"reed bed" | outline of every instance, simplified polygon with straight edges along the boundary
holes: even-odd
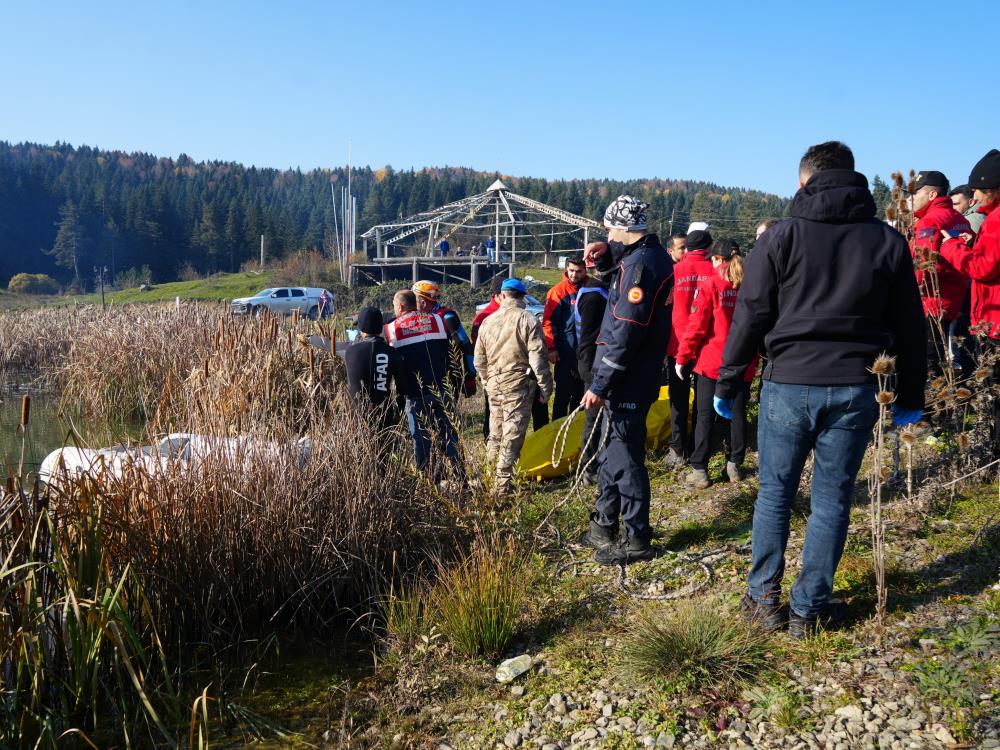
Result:
[[[75,513],[64,515],[51,510],[48,495],[10,480],[0,498],[0,600],[3,604],[0,631],[0,746],[7,748],[35,748],[121,746],[203,747],[207,739],[207,713],[204,694],[187,703],[178,689],[178,671],[168,664],[156,621],[136,571],[105,545],[103,502],[93,482],[78,481],[62,500],[75,503]]]
[[[58,367],[64,362],[79,331],[102,316],[99,309],[88,306],[75,308],[45,308],[17,311],[0,311],[0,376],[9,379],[25,374],[47,381],[54,375]]]

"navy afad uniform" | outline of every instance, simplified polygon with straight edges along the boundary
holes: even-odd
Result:
[[[595,544],[599,563],[625,563],[652,557],[649,477],[645,465],[646,415],[659,394],[661,366],[669,337],[671,322],[668,300],[673,281],[673,262],[655,235],[647,234],[631,245],[609,242],[609,251],[597,259],[597,270],[613,274],[592,373],[591,393],[604,398],[609,422],[608,441],[598,469],[599,493],[591,520],[591,541],[604,540],[605,544]],[[623,195],[610,206],[605,216],[606,226],[638,233],[646,231],[646,204]],[[618,534],[619,518],[625,528]]]

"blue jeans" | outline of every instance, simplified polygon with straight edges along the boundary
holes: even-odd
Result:
[[[814,457],[810,512],[803,551],[801,571],[791,591],[791,610],[802,617],[819,616],[827,606],[847,535],[854,484],[878,415],[874,385],[824,386],[791,385],[765,381],[761,393],[758,439],[760,487],[754,510],[752,540],[752,563],[748,578],[749,595],[759,603],[778,604],[785,567],[785,552],[789,535],[790,511],[809,451],[813,451]]]
[[[407,399],[406,403],[407,425],[413,441],[415,463],[418,469],[424,470],[429,463],[433,449],[432,438],[433,433],[443,454],[458,466],[460,462],[458,454],[458,436],[440,400],[432,395],[424,398]]]

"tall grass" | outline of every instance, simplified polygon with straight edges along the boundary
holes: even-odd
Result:
[[[479,540],[468,556],[456,563],[449,565],[439,561],[437,573],[437,582],[431,594],[431,607],[440,628],[455,650],[466,655],[496,656],[506,648],[515,630],[527,587],[523,578],[524,568],[512,538],[504,540],[494,536]]]
[[[3,747],[54,748],[74,739],[89,743],[182,747],[187,737],[207,738],[207,713],[190,714],[177,689],[175,672],[168,666],[156,623],[138,576],[127,562],[123,564],[106,545],[104,505],[91,482],[74,483],[72,497],[78,510],[71,522],[52,510],[37,487],[28,492],[12,480],[0,499],[0,598],[3,614],[0,621],[0,743]]]

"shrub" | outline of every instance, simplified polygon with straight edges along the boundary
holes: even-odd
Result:
[[[53,295],[59,293],[60,287],[56,280],[45,274],[37,274],[21,273],[12,277],[8,284],[8,290],[15,293],[41,295]]]
[[[767,637],[763,631],[750,626],[741,618],[706,600],[687,600],[670,607],[666,605],[650,606],[639,611],[637,621],[625,641],[623,651],[623,665],[628,673],[639,679],[662,680],[682,687],[709,686],[725,690],[758,679],[766,664],[765,657]]]
[[[478,540],[468,556],[453,565],[438,564],[438,581],[432,592],[432,607],[441,630],[456,651],[468,655],[495,656],[502,652],[513,635],[527,587],[522,577],[525,568],[511,539],[504,541],[496,537]]]
[[[135,288],[152,282],[152,273],[149,265],[144,265],[140,268],[132,267],[125,271],[118,273],[114,280],[114,284],[115,288],[120,289]]]

